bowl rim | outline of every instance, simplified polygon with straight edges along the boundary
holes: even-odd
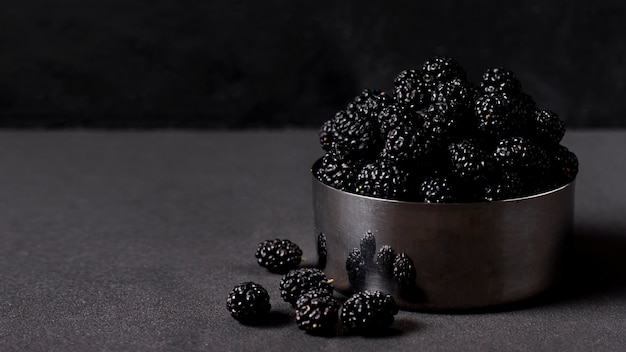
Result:
[[[434,203],[410,201],[394,199],[389,199],[376,197],[354,193],[335,188],[324,183],[315,176],[315,171],[321,162],[322,158],[318,158],[313,164],[310,171],[314,181],[326,188],[347,195],[370,200],[388,203],[419,205],[426,205],[436,207],[451,206],[474,206],[488,204],[497,204],[512,203],[529,200],[540,198],[556,193],[575,184],[576,179],[573,180],[556,188],[539,193],[521,197],[503,199],[492,201],[457,202]]]

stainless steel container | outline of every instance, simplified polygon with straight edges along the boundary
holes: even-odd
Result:
[[[336,291],[347,296],[356,290],[375,289],[392,294],[400,308],[408,310],[453,310],[488,307],[510,303],[531,297],[547,289],[555,280],[559,272],[564,241],[572,226],[574,201],[574,183],[540,194],[522,198],[490,202],[433,204],[387,200],[353,194],[329,187],[313,176],[314,230],[321,262],[327,275],[334,279]],[[370,231],[376,240],[376,249],[388,244],[397,253],[404,253],[414,262],[415,278],[411,284],[400,284],[391,272],[380,271],[380,266],[370,260],[357,275],[348,275],[346,264],[349,252],[354,248],[360,248],[361,238]]]

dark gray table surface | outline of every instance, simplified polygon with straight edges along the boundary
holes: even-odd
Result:
[[[281,277],[258,267],[253,255],[259,241],[271,238],[289,238],[300,244],[306,256],[316,257],[312,221],[310,166],[322,153],[313,130],[184,132],[2,131],[0,140],[0,351],[183,351],[413,350],[428,351],[614,351],[626,349],[626,188],[624,184],[626,131],[569,130],[563,143],[579,155],[581,168],[577,182],[575,232],[563,282],[555,289],[528,304],[482,313],[450,314],[399,312],[390,335],[376,338],[352,336],[314,337],[297,329],[290,306],[279,298],[278,283]],[[270,323],[261,327],[244,326],[230,317],[224,306],[227,293],[236,283],[251,280],[266,286],[272,298],[273,311]]]

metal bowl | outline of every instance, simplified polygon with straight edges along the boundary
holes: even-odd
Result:
[[[481,308],[512,303],[531,297],[545,290],[554,282],[559,273],[564,242],[572,227],[574,204],[574,182],[544,193],[521,198],[489,202],[432,204],[381,199],[349,193],[325,185],[313,175],[314,230],[321,265],[329,277],[333,278],[336,290],[346,296],[357,290],[379,290],[392,294],[401,310],[459,310]],[[348,274],[347,263],[349,252],[361,246],[361,240],[368,231],[374,235],[377,250],[384,245],[391,246],[397,254],[404,253],[414,263],[414,279],[401,283],[391,270],[385,269],[374,260],[363,260],[355,275],[354,269]]]

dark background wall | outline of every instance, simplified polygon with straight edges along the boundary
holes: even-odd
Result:
[[[471,80],[476,81],[487,67],[503,66],[516,72],[526,89],[542,107],[554,110],[571,126],[626,126],[626,0],[536,1],[342,1],[138,0],[2,0],[0,7],[0,122],[1,126],[42,127],[88,126],[93,127],[249,127],[318,126],[363,88],[391,89],[393,79],[401,69],[417,67],[431,55],[453,56],[465,67]]]

